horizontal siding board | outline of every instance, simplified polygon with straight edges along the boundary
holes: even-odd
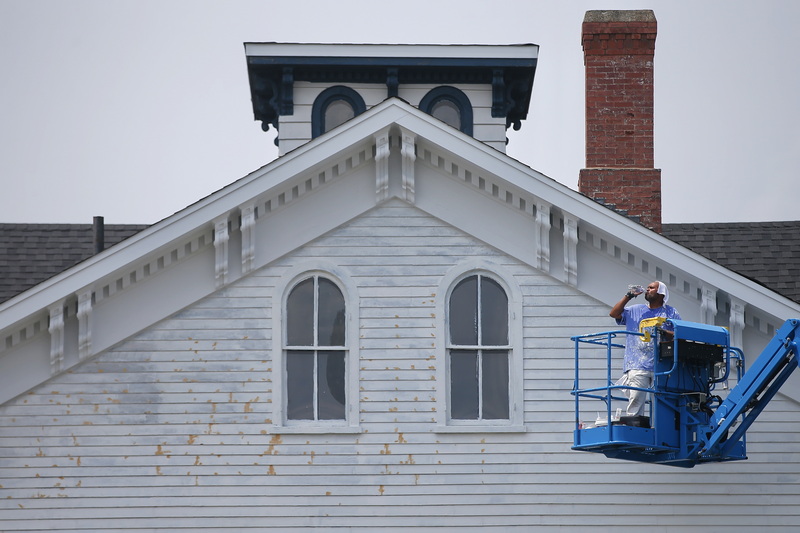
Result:
[[[800,520],[797,505],[800,453],[793,450],[793,434],[800,430],[800,408],[779,396],[748,433],[750,460],[685,470],[609,460],[598,454],[571,451],[573,422],[573,335],[616,328],[604,304],[404,203],[389,202],[240,280],[0,408],[0,530],[126,530],[215,531],[313,529],[405,531],[414,527],[460,532],[472,527],[529,531],[536,526],[553,530],[664,531],[724,524],[726,531],[798,527]],[[494,262],[520,287],[523,329],[523,428],[454,432],[443,426],[446,414],[439,411],[445,393],[440,283],[453,267],[466,261]],[[321,263],[336,265],[352,282],[357,345],[349,348],[359,375],[357,427],[354,433],[314,433],[280,426],[274,415],[273,389],[279,376],[274,349],[277,290],[290,276]],[[599,351],[583,360],[583,375],[603,380],[604,354]]]

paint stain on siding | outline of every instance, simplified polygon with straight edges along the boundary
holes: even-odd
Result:
[[[165,456],[168,458],[170,458],[171,451],[169,450],[164,451],[161,444],[159,444],[155,453],[155,455],[160,456]]]
[[[276,471],[275,470],[274,465],[270,465],[268,469],[268,475],[272,475],[272,476],[276,475]]]
[[[385,489],[384,485],[380,485],[378,489],[379,494],[382,496],[384,494],[385,490]]]
[[[381,456],[382,455],[386,455],[391,454],[391,453],[388,442],[387,444],[386,444],[384,444],[384,449],[380,451]]]

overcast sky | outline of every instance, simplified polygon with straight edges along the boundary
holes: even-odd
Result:
[[[506,44],[533,43],[541,46],[530,112],[519,133],[509,130],[509,155],[574,189],[584,161],[584,74],[580,36],[584,12],[591,9],[653,9],[659,24],[655,60],[655,166],[662,169],[664,222],[800,220],[797,189],[800,146],[800,73],[796,57],[800,0],[625,1],[621,0],[406,0],[398,2],[306,0],[204,0],[0,0],[0,222],[90,223],[94,215],[104,216],[107,223],[155,223],[277,158],[273,131],[264,133],[252,117],[243,42],[298,42]]]

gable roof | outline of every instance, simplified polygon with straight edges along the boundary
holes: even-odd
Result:
[[[94,255],[93,232],[93,224],[22,224],[0,223],[0,304],[9,299],[60,273]],[[147,227],[147,225],[104,225],[105,247],[112,246]]]
[[[662,228],[663,235],[727,268],[744,276],[800,304],[800,221],[779,221],[775,222],[699,223],[664,224]]]
[[[617,213],[396,98],[391,98],[190,206],[0,304],[0,374],[0,403],[104,350],[306,244],[395,196],[505,253],[538,268],[598,300],[611,302],[623,281],[607,279],[605,271],[585,269],[578,278],[577,247],[614,263],[616,275],[629,276],[632,258],[656,272],[661,267],[690,298],[701,284],[707,283],[780,320],[800,314],[800,306]],[[69,307],[69,321],[80,329],[77,347],[47,334],[64,305]],[[549,241],[555,239],[552,263]],[[391,152],[395,163],[388,164]]]

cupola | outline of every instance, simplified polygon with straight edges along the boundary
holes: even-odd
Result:
[[[527,116],[538,55],[538,45],[410,45],[245,43],[245,49],[254,115],[266,132],[271,126],[277,129],[276,143],[282,155],[327,132],[389,98],[397,97],[470,136],[505,153],[507,127],[518,130]]]

